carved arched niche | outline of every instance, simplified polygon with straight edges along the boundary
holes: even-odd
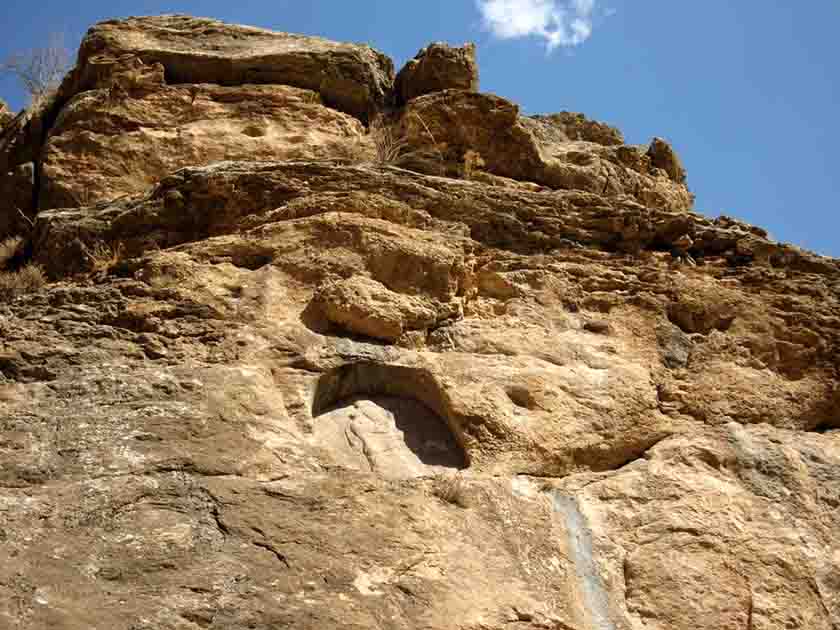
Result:
[[[371,363],[353,363],[331,370],[319,378],[314,395],[312,409],[315,437],[338,464],[353,469],[375,473],[393,479],[420,477],[468,467],[468,459],[446,419],[446,403],[434,378],[424,369]]]

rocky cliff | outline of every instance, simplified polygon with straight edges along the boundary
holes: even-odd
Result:
[[[126,630],[308,628],[510,630],[840,629],[840,262],[771,241],[761,228],[695,214],[680,159],[664,140],[628,146],[619,131],[575,113],[524,117],[514,103],[479,91],[474,48],[431,44],[396,75],[390,59],[370,48],[177,15],[106,22],[93,26],[82,43],[76,66],[51,100],[10,120],[0,111],[0,239],[17,236],[4,273],[40,264],[50,280],[42,289],[10,286],[0,303],[0,628]]]

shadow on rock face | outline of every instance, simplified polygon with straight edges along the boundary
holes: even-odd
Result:
[[[313,403],[314,433],[317,440],[340,465],[353,469],[374,472],[388,478],[402,478],[421,477],[467,466],[467,457],[444,418],[445,402],[432,376],[423,369],[368,363],[360,363],[340,367],[319,378]]]

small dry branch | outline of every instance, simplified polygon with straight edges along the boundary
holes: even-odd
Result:
[[[30,96],[32,104],[37,104],[48,98],[59,86],[64,76],[71,67],[71,59],[69,51],[64,44],[63,35],[54,33],[49,36],[48,43],[44,46],[13,54],[0,63],[0,72],[8,73],[16,77],[26,91]]]

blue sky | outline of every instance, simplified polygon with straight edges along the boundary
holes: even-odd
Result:
[[[388,0],[214,0],[194,1],[84,0],[76,4],[65,0],[0,0],[0,58],[46,41],[50,32],[63,32],[67,43],[74,48],[89,25],[99,20],[119,16],[180,12],[345,41],[366,42],[392,56],[398,67],[429,41],[477,42],[482,89],[518,102],[527,114],[573,110],[620,127],[629,143],[647,143],[655,134],[671,140],[685,163],[698,211],[711,216],[727,214],[767,228],[774,238],[840,258],[840,175],[836,158],[840,140],[840,73],[836,67],[840,56],[840,2],[833,0],[708,0],[704,2],[653,0],[426,0],[417,3]],[[24,97],[9,78],[0,77],[0,96],[19,109]]]

